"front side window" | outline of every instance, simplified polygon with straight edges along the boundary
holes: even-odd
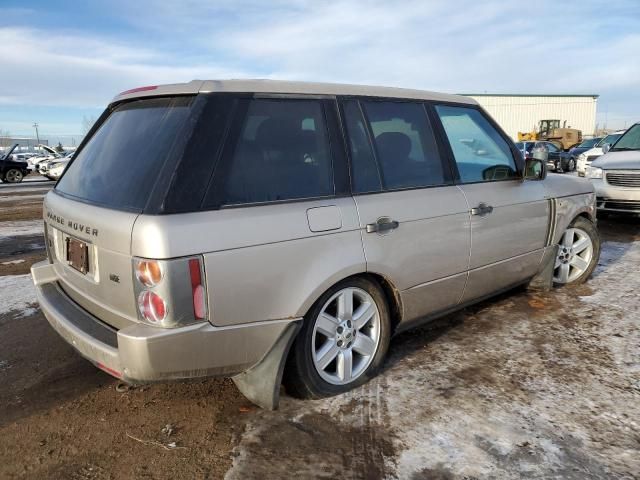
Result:
[[[239,136],[235,141],[235,146],[223,187],[222,204],[227,205],[268,202],[329,196],[334,194],[332,163],[328,137],[322,104],[318,101],[269,99],[255,99],[250,102]]]
[[[443,105],[437,105],[436,110],[443,126],[456,162],[460,178],[463,183],[486,182],[519,178],[514,158],[507,142],[490,123],[479,110],[473,108]]]
[[[360,104],[367,120],[363,120],[356,108],[356,102],[347,102],[345,110],[346,122],[351,152],[353,187],[356,193],[379,190],[392,190],[440,185],[446,184],[441,160],[437,148],[434,135],[430,125],[423,105],[419,103],[374,101],[362,101]],[[372,151],[369,137],[373,145]]]

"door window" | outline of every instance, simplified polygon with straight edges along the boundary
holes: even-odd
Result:
[[[360,111],[359,102],[354,100],[344,101],[343,109],[346,127],[348,134],[348,139],[351,155],[352,185],[353,191],[357,193],[374,192],[382,190],[382,179],[380,170],[374,156],[371,144],[370,144],[366,127]]]
[[[519,177],[513,155],[506,141],[478,109],[453,106],[437,105],[436,110],[441,120],[456,162],[461,181],[465,183],[483,182],[514,179]]]
[[[368,101],[359,102],[366,117],[366,126],[355,101],[345,103],[345,115],[352,160],[353,189],[357,193],[380,190],[391,190],[441,185],[446,183],[442,162],[439,156],[433,132],[422,103],[398,102]],[[374,145],[372,150],[369,137]]]
[[[329,196],[334,194],[332,161],[323,109],[320,101],[255,99],[251,100],[223,183],[222,204],[226,205],[267,202]]]

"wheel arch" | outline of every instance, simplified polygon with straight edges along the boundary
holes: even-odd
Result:
[[[389,308],[392,334],[402,319],[402,302],[399,291],[389,279],[383,275],[376,272],[362,270],[360,271],[347,271],[332,277],[330,280],[322,283],[304,303],[300,309],[299,316],[304,317],[323,294],[339,283],[352,278],[365,278],[370,280],[377,284],[381,289],[387,302]]]
[[[561,198],[556,199],[556,223],[554,235],[551,244],[558,244],[565,230],[579,217],[583,217],[590,221],[595,223],[596,218],[595,195],[594,193]]]

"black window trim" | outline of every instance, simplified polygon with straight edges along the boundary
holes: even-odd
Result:
[[[499,182],[520,182],[522,177],[524,166],[524,161],[520,152],[513,141],[486,111],[479,105],[456,102],[440,101],[427,101],[435,117],[437,127],[440,132],[441,138],[442,146],[447,154],[451,168],[454,173],[454,185],[488,184]],[[511,152],[516,168],[517,178],[512,178],[486,181],[466,182],[462,181],[448,137],[436,109],[439,105],[472,109],[478,111],[497,132],[500,136],[507,144]]]
[[[455,185],[455,178],[451,169],[450,163],[441,147],[436,129],[436,125],[434,125],[429,116],[427,107],[428,101],[419,99],[354,95],[339,95],[337,98],[339,105],[340,117],[349,166],[351,192],[351,196],[372,195],[426,189],[441,188]],[[446,183],[431,185],[411,187],[384,189],[383,177],[378,160],[378,155],[372,135],[369,120],[361,104],[362,101],[388,102],[399,103],[410,103],[422,105],[428,125],[432,130],[437,149],[440,162],[441,162]],[[355,192],[353,186],[353,163],[350,148],[348,148],[349,140],[344,117],[344,102],[352,100],[356,101],[364,124],[371,151],[372,151],[381,182],[381,190],[363,192]]]
[[[339,187],[336,182],[336,166],[338,162],[334,153],[334,144],[337,150],[341,142],[339,138],[334,140],[332,136],[332,128],[329,122],[337,122],[335,115],[330,118],[327,113],[327,104],[336,99],[334,95],[323,95],[254,93],[243,95],[238,101],[233,117],[229,122],[229,127],[216,165],[199,209],[199,212],[239,208],[243,208],[315,201],[323,201],[351,196],[350,189],[343,184]],[[328,195],[258,202],[252,202],[225,204],[222,197],[223,187],[228,176],[228,170],[236,147],[230,139],[239,138],[251,100],[265,100],[263,99],[288,101],[293,100],[317,100],[320,106],[325,123],[325,129],[328,141],[331,158],[331,169],[333,193]],[[210,188],[214,189],[213,202],[207,203]],[[341,156],[342,169],[345,169],[346,159],[342,151]],[[339,128],[334,126],[334,132],[340,132]],[[241,100],[245,100],[244,105],[240,106]]]
[[[65,198],[88,205],[95,206],[112,210],[133,213],[154,215],[162,213],[161,197],[166,194],[169,186],[164,177],[163,172],[156,178],[153,186],[150,191],[147,201],[142,208],[136,208],[128,206],[120,206],[116,207],[104,203],[86,199],[70,194],[61,191],[56,188],[73,162],[79,157],[79,154],[116,109],[124,105],[144,101],[149,101],[168,98],[172,99],[180,97],[191,98],[194,106],[198,102],[200,95],[192,93],[185,94],[181,93],[176,94],[168,93],[167,94],[132,98],[123,100],[109,104],[82,139],[61,177],[57,180],[52,189],[53,192],[63,198]],[[188,119],[183,126],[183,130],[189,122],[193,121],[201,114],[200,110],[192,108]],[[166,163],[160,167],[163,171],[167,170],[168,166]],[[160,191],[163,185],[165,188],[164,192]]]

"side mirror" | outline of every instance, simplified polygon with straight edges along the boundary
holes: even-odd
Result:
[[[602,149],[603,154],[605,154],[611,149],[611,145],[612,144],[607,143],[603,144]]]
[[[523,176],[523,180],[532,180],[536,181],[545,179],[547,172],[546,166],[546,162],[541,160],[532,158],[525,159],[525,166]]]

